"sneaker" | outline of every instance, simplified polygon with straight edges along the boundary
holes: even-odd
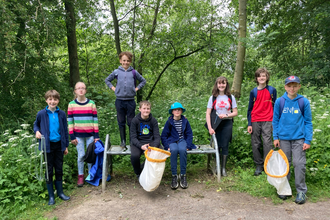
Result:
[[[261,175],[263,170],[263,166],[261,165],[257,165],[256,169],[254,173],[254,176],[258,176]]]
[[[171,187],[173,190],[177,189],[179,185],[178,180],[178,175],[172,175],[172,180]]]
[[[291,195],[279,195],[278,193],[278,197],[283,200],[285,200],[291,197]]]
[[[304,204],[306,202],[307,196],[306,197],[305,193],[301,192],[298,192],[295,202],[295,203],[300,204]]]
[[[181,188],[185,189],[189,187],[188,186],[186,174],[181,174],[180,177],[180,184]]]

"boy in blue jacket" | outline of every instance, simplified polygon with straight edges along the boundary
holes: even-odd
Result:
[[[169,110],[169,114],[171,114],[166,123],[164,127],[163,131],[161,135],[161,139],[165,150],[169,150],[171,153],[170,159],[171,165],[172,179],[171,188],[174,190],[178,188],[180,181],[180,186],[184,189],[188,188],[186,173],[187,159],[187,150],[191,150],[197,147],[192,143],[193,135],[191,127],[187,118],[181,114],[185,112],[185,108],[178,102],[174,102]],[[178,178],[177,171],[177,158],[180,154],[180,179]]]
[[[273,123],[273,135],[275,147],[281,148],[286,155],[290,164],[293,163],[295,176],[295,185],[297,192],[297,196],[295,202],[298,204],[305,204],[307,188],[305,181],[306,163],[306,154],[305,150],[309,150],[313,134],[312,117],[310,105],[308,99],[297,93],[301,87],[300,80],[297,76],[291,76],[285,79],[285,89],[286,91],[282,97],[276,100],[274,110]],[[290,196],[278,195],[283,200],[287,199]],[[290,179],[290,172],[287,177]]]
[[[142,77],[143,76],[130,66],[133,57],[132,53],[126,51],[119,54],[119,60],[121,65],[108,76],[105,80],[105,82],[109,88],[115,92],[116,98],[115,104],[117,112],[117,120],[119,128],[120,135],[121,141],[120,146],[124,148],[126,147],[126,117],[127,119],[127,124],[129,128],[132,120],[135,116],[136,103],[134,99],[138,90],[139,90],[146,84],[146,80]],[[115,79],[117,79],[116,88],[111,82]],[[136,86],[136,81],[137,79],[140,83]]]
[[[64,111],[60,110],[57,106],[59,102],[60,98],[60,94],[55,90],[48,90],[45,95],[45,99],[48,106],[42,110],[37,113],[36,121],[34,123],[34,130],[37,139],[41,139],[42,134],[45,139],[46,150],[45,157],[47,157],[48,175],[49,178],[46,182],[47,188],[49,195],[49,200],[48,205],[54,205],[55,203],[53,184],[53,169],[55,169],[55,186],[57,190],[57,196],[63,200],[69,200],[70,198],[63,193],[62,181],[63,171],[63,155],[66,155],[68,152],[69,141],[68,134],[68,128],[66,115]],[[39,144],[39,150],[42,150],[41,147]]]

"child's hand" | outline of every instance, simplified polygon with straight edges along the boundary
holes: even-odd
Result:
[[[252,134],[252,130],[253,132],[252,127],[252,126],[248,126],[248,133]]]
[[[41,139],[42,134],[38,131],[36,133],[36,137],[37,139]]]
[[[64,152],[64,155],[67,155],[68,153],[68,148],[66,148]]]
[[[143,146],[142,144],[141,149],[145,151],[146,150],[148,149],[149,145],[150,144],[146,144],[144,145]]]
[[[94,138],[94,143],[95,143],[101,139],[97,138],[95,140]]]
[[[209,130],[210,135],[216,134],[215,133],[215,132],[211,127]]]
[[[308,144],[304,143],[303,146],[303,150],[306,150],[310,148],[310,144]]]
[[[139,89],[137,88],[135,88],[136,93]]]
[[[274,146],[280,148],[280,144],[279,140],[274,140]]]
[[[111,89],[115,92],[116,87],[113,86]]]
[[[77,139],[73,139],[75,140],[71,140],[71,143],[75,145],[79,144],[78,143]]]

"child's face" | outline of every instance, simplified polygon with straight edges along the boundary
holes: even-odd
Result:
[[[174,109],[173,108],[172,113],[175,117],[180,117],[182,113],[182,109],[180,108],[176,108],[178,109]]]
[[[121,65],[126,71],[130,66],[131,62],[126,55],[123,55],[120,60]]]
[[[84,83],[77,83],[75,87],[75,91],[74,89],[75,94],[79,97],[84,97],[86,93],[86,87]]]
[[[260,73],[259,76],[258,78],[257,76],[257,80],[258,84],[266,84],[267,78],[267,77],[266,73]]]
[[[149,117],[151,109],[149,105],[142,105],[139,109],[139,110],[141,113],[141,117],[144,119],[150,118]]]
[[[55,110],[59,102],[59,99],[52,97],[48,97],[46,100],[47,105],[48,103],[48,108],[52,110]]]
[[[218,82],[218,90],[222,92],[224,92],[226,88],[227,84],[224,80],[223,82]]]
[[[301,86],[299,83],[293,82],[291,83],[287,83],[289,84],[285,85],[285,89],[288,94],[288,96],[293,97],[295,97],[297,94]]]

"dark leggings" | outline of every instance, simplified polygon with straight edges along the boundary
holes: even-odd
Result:
[[[232,133],[233,121],[230,119],[224,119],[226,120],[222,120],[220,124],[215,131],[219,150],[219,153],[223,155],[228,155],[229,147],[229,142],[230,142],[232,137]]]
[[[47,158],[48,172],[49,180],[46,182],[48,183],[52,182],[53,178],[53,170],[55,167],[55,175],[56,181],[62,181],[63,171],[63,157],[64,153],[61,149],[61,141],[57,142],[50,142],[50,153],[47,153]],[[45,178],[47,179],[46,172],[45,174]]]
[[[117,112],[117,120],[119,127],[121,127],[125,128],[126,119],[127,117],[127,124],[130,128],[130,126],[132,120],[135,116],[135,112],[136,104],[134,99],[132,100],[122,100],[116,99],[115,104]]]

